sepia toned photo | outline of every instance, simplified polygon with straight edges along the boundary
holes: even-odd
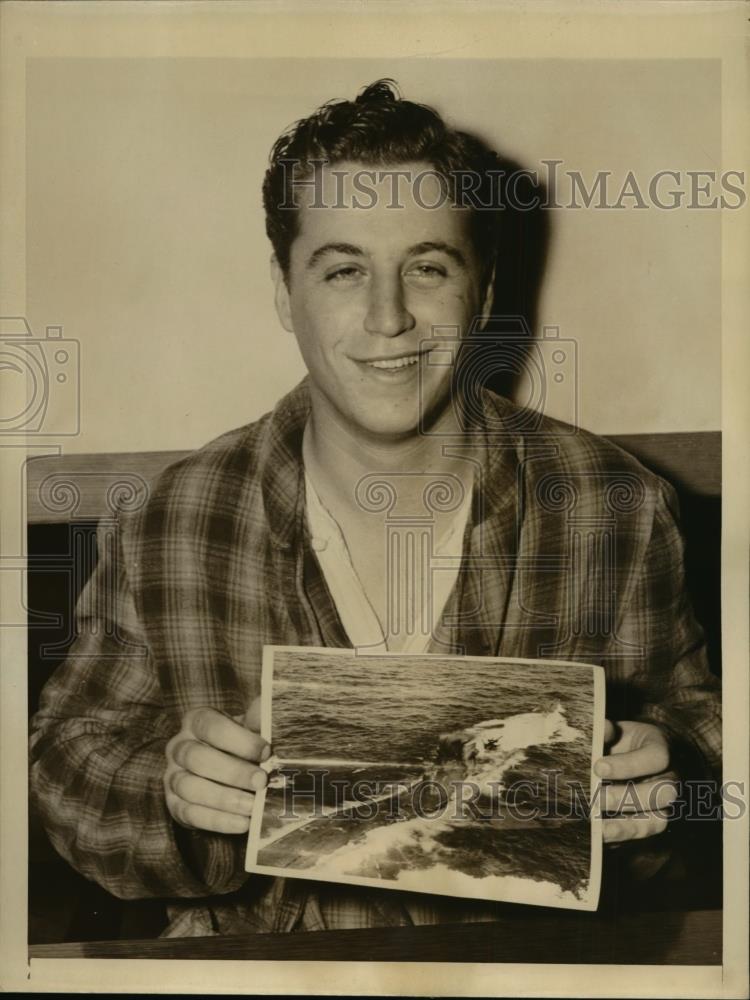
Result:
[[[399,900],[380,886],[353,896],[305,886],[299,879],[248,879],[242,859],[257,793],[264,788],[266,742],[254,717],[265,645],[584,661],[606,671],[606,727],[597,777],[608,778],[602,830],[618,900],[621,882],[653,893],[670,855],[668,824],[680,791],[677,780],[710,781],[720,774],[721,733],[717,638],[698,623],[687,591],[677,492],[657,470],[676,467],[647,441],[597,435],[581,426],[587,411],[606,402],[586,395],[587,344],[566,326],[537,317],[554,211],[572,216],[628,212],[633,181],[560,170],[526,168],[461,121],[402,91],[435,88],[431,72],[393,63],[393,76],[367,80],[365,65],[340,67],[353,92],[321,103],[289,125],[252,161],[262,180],[253,197],[262,203],[267,277],[252,306],[274,310],[273,350],[263,348],[269,329],[247,329],[240,355],[229,364],[224,343],[214,375],[213,399],[235,396],[239,412],[260,408],[271,378],[282,379],[285,352],[297,349],[303,375],[261,415],[191,451],[86,462],[83,478],[67,477],[68,459],[30,461],[33,500],[67,535],[83,585],[62,643],[39,623],[41,661],[29,676],[41,688],[30,724],[30,799],[41,842],[108,895],[89,890],[93,912],[107,912],[110,897],[138,901],[133,926],[169,938],[476,922],[455,885],[445,906],[404,914]],[[111,86],[127,101],[165,87],[164,75],[198,95],[215,77],[213,67],[41,62],[28,71],[31,102],[57,94],[61,115]],[[73,395],[76,356],[61,331],[47,329],[40,345],[22,328],[5,342],[44,359],[57,399]],[[686,823],[706,893],[716,892],[720,846],[704,844],[715,822]],[[31,295],[48,294],[60,264],[47,239],[30,244]],[[63,142],[53,171],[83,208],[95,193],[61,162],[98,143],[86,130],[81,148]],[[265,74],[281,81],[287,65],[240,65],[233,84],[249,96]],[[48,162],[31,159],[31,206],[41,203]],[[110,176],[100,176],[116,240],[124,234]],[[572,67],[572,87],[605,78],[591,64]],[[460,76],[481,91],[476,67],[463,62],[450,67],[456,88]],[[194,353],[159,337],[148,342],[168,359]],[[664,210],[653,204],[641,225],[662,235]],[[701,214],[696,224],[708,240],[717,232],[718,215]],[[711,363],[702,359],[703,408],[710,405]],[[102,151],[114,170],[123,153],[116,136]],[[662,64],[641,71],[655,86],[672,70]],[[733,177],[717,178],[715,198],[730,199]],[[47,880],[33,906],[46,926]],[[699,465],[703,495],[714,489],[707,466]],[[719,815],[721,788],[709,786],[714,818]],[[717,291],[718,271],[707,267],[703,285]],[[489,704],[466,724],[499,717]],[[689,67],[717,86],[715,67]],[[685,173],[684,210],[689,211],[693,180]],[[205,245],[190,239],[203,261],[219,231]],[[718,301],[707,294],[699,303],[707,317]],[[134,255],[129,280],[146,280]],[[51,201],[50,211],[67,212],[68,197]],[[607,67],[611,87],[628,69]],[[265,122],[268,107],[259,95],[254,106]],[[32,206],[31,226],[49,224]],[[715,595],[706,594],[708,628]],[[393,678],[387,696],[400,701]]]
[[[566,326],[537,317],[554,210],[572,217],[630,210],[633,182],[558,170],[556,178],[525,168],[460,121],[401,91],[434,88],[431,72],[392,64],[399,77],[362,78],[365,68],[340,67],[354,92],[323,102],[286,127],[255,160],[267,240],[263,300],[274,312],[273,351],[262,349],[269,330],[247,331],[239,359],[220,354],[211,392],[217,400],[234,394],[239,411],[259,408],[269,380],[285,373],[284,351],[298,350],[304,373],[265,413],[186,453],[91,460],[81,478],[67,476],[68,459],[29,462],[33,500],[67,537],[82,587],[65,637],[56,641],[37,617],[41,656],[29,679],[40,687],[30,726],[30,799],[41,842],[108,895],[90,898],[139,900],[133,923],[171,938],[476,921],[456,890],[443,910],[425,906],[405,916],[392,893],[334,895],[287,878],[248,879],[242,861],[267,745],[254,716],[265,645],[282,645],[586,662],[606,671],[605,756],[593,765],[607,787],[602,833],[616,881],[653,891],[670,856],[668,825],[684,781],[717,781],[721,760],[721,725],[714,593],[702,593],[707,628],[698,623],[687,587],[677,491],[659,471],[700,472],[700,510],[708,514],[716,470],[674,457],[645,440],[597,435],[580,424],[603,399],[586,397],[589,346]],[[61,114],[110,85],[126,99],[181,78],[196,96],[214,68],[38,63],[29,70],[31,101],[59,96]],[[45,364],[57,399],[73,399],[77,357],[60,330],[47,329],[40,343],[22,327],[5,342]],[[705,846],[715,823],[686,821],[705,892],[716,892],[720,845]],[[78,158],[95,139],[86,131],[79,147],[62,143],[53,171],[82,208],[95,194],[61,158]],[[53,286],[60,259],[42,238],[29,246],[32,298]],[[47,159],[31,160],[31,205],[41,205]],[[241,65],[234,85],[249,93],[260,84],[261,68]],[[194,351],[150,337],[166,361]],[[641,226],[663,235],[663,210],[653,205]],[[708,240],[717,233],[718,215],[701,214],[696,225]],[[703,408],[711,403],[711,361],[702,359]],[[575,87],[598,78],[595,66],[572,68]],[[111,176],[101,176],[103,198],[119,219]],[[98,241],[78,249],[89,268],[104,248]],[[661,65],[641,70],[654,86],[672,71]],[[450,69],[466,85],[477,70],[466,62]],[[734,178],[722,177],[713,196],[729,200]],[[205,246],[190,238],[200,258],[210,260],[216,229]],[[719,783],[707,787],[715,819],[722,797]],[[621,327],[610,341],[619,351],[633,334]],[[150,282],[134,255],[129,280]],[[489,703],[467,725],[499,717]],[[719,85],[711,65],[697,68],[707,85]],[[718,271],[707,267],[704,288],[717,291]],[[264,71],[279,80],[289,67],[272,61]],[[33,897],[44,927],[46,888]],[[50,211],[67,212],[68,197],[51,199]],[[708,295],[699,302],[707,317],[719,300]],[[119,141],[101,153],[122,163]],[[109,230],[119,240],[128,224],[124,217]],[[391,678],[387,697],[399,703],[398,682]],[[608,67],[610,86],[627,69]],[[684,212],[694,189],[685,174]],[[695,439],[698,450],[716,446],[710,437]],[[32,207],[31,226],[49,222]]]
[[[0,5],[1,209],[0,376],[3,912],[14,985],[131,988],[248,991],[408,995],[605,994],[612,981],[634,995],[740,995],[746,963],[747,827],[747,539],[742,380],[748,182],[740,114],[742,17],[720,0],[711,19],[678,0],[659,16],[641,4],[583,4],[574,25],[566,4],[321,3],[16,3]]]
[[[603,738],[603,688],[600,668],[567,663],[365,654],[267,647],[264,661],[261,728],[275,750],[265,763],[270,781],[256,803],[246,859],[247,871],[485,899],[595,910],[600,881],[601,831],[590,772]]]

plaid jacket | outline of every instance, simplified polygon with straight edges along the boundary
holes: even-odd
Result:
[[[248,878],[243,869],[245,838],[181,829],[166,810],[162,782],[166,745],[188,709],[206,704],[237,716],[258,692],[263,644],[350,646],[308,541],[300,442],[311,404],[304,381],[260,421],[224,435],[164,471],[139,509],[120,514],[116,530],[101,528],[99,563],[78,603],[78,636],[66,662],[48,682],[31,728],[32,794],[55,847],[74,867],[121,898],[162,897],[182,911],[178,933],[224,932],[253,926],[268,930],[408,922],[403,893],[358,891],[289,879]],[[692,616],[683,585],[682,542],[676,523],[676,499],[672,488],[617,447],[593,436],[523,410],[484,390],[475,439],[481,460],[459,578],[434,639],[437,649],[460,654],[555,658],[600,663],[607,672],[607,717],[650,720],[665,728],[675,744],[715,775],[719,773],[721,725],[718,683],[707,668],[703,635]],[[443,920],[436,896],[423,920]],[[452,909],[449,919],[472,919]]]

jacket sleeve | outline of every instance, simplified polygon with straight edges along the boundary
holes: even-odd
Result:
[[[643,652],[633,680],[640,696],[640,708],[635,718],[659,725],[671,741],[673,765],[684,778],[721,778],[721,704],[720,681],[709,669],[703,630],[695,619],[685,585],[683,540],[678,524],[678,501],[673,487],[660,479],[654,510],[650,540],[618,630],[619,636],[635,638]]]
[[[38,712],[32,720],[30,749],[32,806],[37,810],[57,851],[80,872],[120,898],[193,897],[233,891],[244,882],[244,837],[189,831],[177,826],[167,809],[162,785],[166,743],[180,728],[179,715],[165,711],[157,673],[131,593],[119,533],[110,526],[98,530],[99,563],[80,597],[76,612],[77,636],[66,660],[44,687]]]

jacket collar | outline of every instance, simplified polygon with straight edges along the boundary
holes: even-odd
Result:
[[[268,418],[261,439],[258,457],[262,499],[272,543],[279,548],[288,549],[294,542],[299,515],[304,499],[304,485],[302,455],[302,436],[310,411],[309,377],[305,377],[293,390],[280,399]]]
[[[304,500],[304,481],[302,457],[302,437],[311,409],[308,375],[294,389],[281,398],[269,415],[262,433],[258,455],[258,464],[263,502],[272,543],[279,548],[288,549],[293,545]],[[515,476],[521,449],[521,435],[513,428],[519,409],[515,404],[484,387],[477,395],[472,432],[472,448],[479,450],[483,472],[481,486],[473,516],[474,524],[479,524],[488,516],[508,509],[515,499]]]

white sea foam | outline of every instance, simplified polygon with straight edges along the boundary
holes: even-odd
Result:
[[[440,847],[436,834],[450,829],[450,823],[445,820],[427,819],[418,817],[401,822],[396,822],[372,829],[365,835],[319,858],[311,871],[317,874],[332,875],[358,875],[362,867],[379,859],[386,860],[388,855],[401,850],[418,848],[422,854],[430,854]]]
[[[554,709],[548,713],[538,712],[521,713],[502,719],[483,720],[463,730],[463,736],[468,737],[463,744],[462,752],[468,768],[467,779],[477,784],[482,792],[489,794],[504,787],[503,779],[508,771],[519,766],[526,758],[524,751],[530,747],[550,745],[571,742],[584,737],[582,731],[568,724],[563,707],[559,702]]]
[[[284,821],[282,826],[266,831],[261,830],[261,834],[258,843],[258,850],[259,852],[266,848],[278,840],[283,838],[294,831],[303,827],[312,822],[317,817],[314,815],[310,815],[299,819]],[[263,863],[262,859],[259,856],[259,862]]]
[[[442,861],[434,861],[429,867],[420,869],[406,863],[393,875],[388,876],[385,881],[397,883],[400,888],[418,891],[428,890],[455,896],[496,899],[548,905],[553,902],[580,904],[578,897],[550,881],[516,876],[487,875],[476,877],[454,869]],[[318,860],[309,870],[311,874],[334,879],[342,876],[377,877],[383,862],[399,862],[399,851],[418,849],[425,857],[436,853],[442,846],[437,839],[437,834],[450,828],[451,824],[442,820],[414,819],[371,830],[365,837],[341,847]]]
[[[483,751],[488,742],[495,741],[495,749],[505,752],[537,745],[571,742],[584,737],[582,731],[568,725],[562,705],[558,703],[555,709],[547,713],[534,712],[522,713],[503,719],[493,719],[480,722],[466,730],[479,750]]]
[[[264,848],[289,834],[321,819],[330,819],[335,818],[336,814],[343,814],[352,809],[356,810],[363,807],[362,801],[344,799],[341,803],[330,806],[320,806],[308,815],[295,820],[284,820],[282,826],[272,830],[265,835],[261,834],[261,839],[259,843],[259,848]],[[366,799],[367,804],[377,803],[392,798],[399,790],[391,788],[380,794]]]
[[[562,705],[558,704],[552,711],[520,713],[503,719],[483,720],[455,735],[467,738],[463,746],[467,780],[475,783],[486,794],[492,794],[502,787],[505,774],[525,761],[525,750],[533,746],[567,743],[584,738],[584,733],[568,724]],[[320,856],[309,871],[323,876],[335,878],[341,875],[359,875],[379,869],[379,863],[398,861],[401,851],[417,852],[425,856],[448,851],[437,839],[438,835],[450,829],[453,824],[446,818],[416,817],[409,820],[382,825],[374,828],[329,853]],[[477,878],[455,871],[440,861],[421,871],[405,860],[403,870],[397,874],[396,881],[405,888],[424,889],[428,877],[430,887],[439,886],[439,892],[485,898],[521,899],[526,901],[544,903],[551,900],[578,902],[574,895],[549,882],[510,876],[489,876]],[[374,762],[327,758],[295,760],[272,757],[263,766],[269,769],[298,764],[310,766],[383,766],[383,762]],[[261,848],[313,821],[317,817],[309,816],[297,822],[286,824],[261,843]],[[455,788],[443,815],[449,817],[462,814],[455,807]],[[346,803],[321,810],[327,816],[356,803]],[[375,799],[380,800],[393,795],[391,791]],[[406,762],[389,766],[415,766]]]

